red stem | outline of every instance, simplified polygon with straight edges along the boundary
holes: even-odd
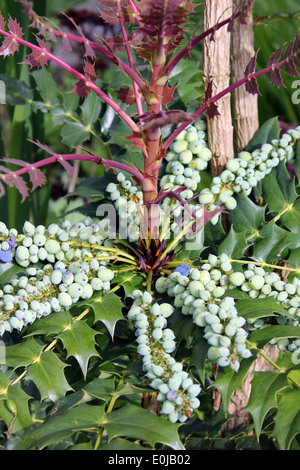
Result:
[[[123,19],[121,17],[119,18],[122,31],[126,49],[127,54],[130,68],[134,71],[134,63],[132,55],[132,52],[129,43],[127,33]],[[133,85],[136,102],[137,110],[140,117],[143,113],[143,109],[142,102],[138,87],[136,82],[133,79]],[[120,2],[121,1],[117,0],[117,7],[120,12]]]
[[[252,79],[258,77],[262,75],[271,72],[275,68],[279,68],[285,64],[296,56],[296,54],[286,58],[280,62],[271,65],[266,68],[248,75],[242,79],[231,85],[216,95],[212,97],[203,105],[196,111],[191,115],[191,121],[186,121],[181,124],[171,135],[164,143],[162,147],[163,150],[166,150],[180,133],[193,121],[194,121],[203,113],[207,110],[210,105],[216,102],[224,96]]]
[[[128,125],[134,132],[139,132],[139,128],[129,116],[124,112],[122,108],[96,85],[84,75],[55,56],[47,50],[42,48],[12,34],[0,29],[0,34],[12,38],[21,44],[33,50],[38,51],[42,51],[47,58],[66,70],[70,73],[77,78],[86,82],[87,86],[99,96],[110,106],[115,110],[118,114]]]
[[[136,180],[140,181],[141,185],[143,184],[145,178],[139,171],[124,164],[119,162],[102,158],[97,156],[80,154],[65,154],[59,155],[57,154],[47,158],[26,166],[16,171],[10,173],[0,174],[0,179],[10,178],[15,175],[19,176],[28,172],[29,169],[38,168],[51,164],[59,162],[61,160],[69,161],[70,160],[81,160],[93,162],[99,164],[103,164],[107,168],[116,168],[120,170],[124,171],[132,175]]]

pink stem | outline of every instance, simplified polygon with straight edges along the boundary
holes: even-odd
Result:
[[[134,132],[139,132],[139,128],[129,116],[123,110],[120,106],[116,103],[107,95],[96,85],[84,75],[55,56],[47,50],[42,48],[5,31],[0,28],[0,34],[12,38],[30,49],[38,51],[42,51],[46,57],[56,63],[63,68],[80,80],[84,80],[88,87],[104,100],[107,104],[113,108],[119,115],[128,125]]]
[[[129,43],[126,29],[124,23],[124,22],[120,16],[120,23],[124,39],[127,54],[130,68],[134,71],[134,64],[133,60],[132,53]],[[143,115],[143,109],[142,102],[138,87],[136,82],[133,79],[133,85],[136,102],[136,104],[139,116]],[[117,0],[117,7],[119,11],[120,9],[120,2],[121,1]]]
[[[251,74],[238,81],[230,86],[211,98],[195,112],[191,116],[191,120],[195,120],[203,113],[207,110],[210,105],[216,102],[224,96],[239,87],[246,83],[252,79],[262,75],[271,72],[275,68],[279,68],[290,60],[294,57],[294,55],[279,62],[257,72]],[[180,133],[192,122],[190,121],[185,121],[172,133],[162,146],[163,150],[166,150]]]
[[[144,180],[144,176],[139,171],[119,162],[91,155],[75,154],[68,154],[58,155],[58,154],[47,158],[26,166],[14,172],[2,174],[0,174],[0,179],[10,178],[15,175],[19,176],[28,172],[29,169],[38,168],[51,164],[59,162],[62,160],[66,161],[73,160],[81,160],[93,162],[99,164],[103,164],[107,168],[116,168],[126,172],[130,174],[137,180],[142,184]]]
[[[227,19],[221,22],[213,27],[209,29],[197,36],[186,45],[170,62],[166,68],[166,74],[169,75],[174,68],[182,58],[184,58],[189,51],[190,50],[194,48],[206,37],[219,29],[230,22],[231,18],[227,18]]]
[[[84,37],[82,37],[68,33],[54,29],[55,28],[48,26],[31,8],[27,12],[28,17],[32,20],[34,25],[38,28],[38,24],[42,24],[45,31],[48,31],[58,37],[63,38],[63,37],[71,41],[76,42],[82,44],[87,44],[93,49],[97,51],[103,55],[115,64],[119,65],[124,72],[131,77],[133,81],[135,81],[142,90],[145,88],[145,83],[141,77],[132,69],[112,52],[108,50],[104,47]],[[26,9],[26,4],[23,3]]]

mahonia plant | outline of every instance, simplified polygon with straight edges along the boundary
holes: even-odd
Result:
[[[190,318],[194,337],[204,348],[207,361],[235,374],[255,360],[258,347],[248,339],[250,334],[265,329],[277,322],[295,328],[284,338],[278,335],[268,339],[285,352],[300,352],[299,340],[300,282],[297,277],[286,283],[273,270],[279,267],[256,260],[233,260],[230,253],[208,254],[207,259],[202,259],[199,247],[193,257],[185,256],[184,245],[186,237],[197,237],[195,227],[220,230],[222,213],[234,213],[238,206],[238,195],[250,196],[268,176],[283,164],[294,164],[300,136],[300,127],[293,128],[250,151],[246,149],[226,164],[226,169],[212,180],[210,186],[197,190],[213,156],[207,141],[206,121],[219,115],[217,101],[242,85],[251,94],[259,93],[257,78],[267,73],[276,87],[283,86],[280,68],[296,77],[300,63],[300,42],[298,34],[284,50],[282,46],[274,53],[265,69],[256,71],[256,53],[246,68],[244,78],[213,96],[213,81],[208,84],[200,107],[192,112],[170,108],[177,88],[170,86],[170,76],[179,62],[185,59],[207,36],[214,40],[214,33],[221,28],[234,29],[235,22],[242,22],[252,0],[242,0],[236,7],[232,15],[206,31],[196,34],[182,47],[195,6],[192,2],[177,0],[102,0],[99,14],[105,23],[119,26],[120,35],[93,42],[85,37],[80,27],[73,22],[78,34],[66,33],[35,14],[32,3],[21,0],[26,12],[38,34],[34,43],[24,39],[24,30],[11,16],[6,23],[0,13],[0,35],[4,37],[0,52],[3,57],[14,55],[22,45],[31,51],[25,62],[31,68],[47,67],[52,62],[76,79],[72,92],[84,100],[93,92],[110,107],[128,127],[128,139],[139,151],[140,165],[131,165],[96,155],[87,148],[80,153],[57,154],[44,143],[34,142],[49,156],[32,164],[18,159],[2,158],[0,169],[0,195],[5,194],[5,185],[16,187],[25,201],[30,192],[22,175],[28,175],[34,190],[44,184],[43,167],[59,162],[71,177],[74,169],[70,162],[80,160],[103,166],[116,174],[115,180],[107,183],[105,197],[116,209],[120,219],[119,227],[105,227],[98,217],[87,217],[75,224],[65,221],[44,226],[26,221],[21,232],[0,223],[0,261],[10,267],[1,283],[0,298],[0,333],[4,338],[9,334],[43,331],[43,320],[59,314],[72,322],[65,325],[52,343],[33,360],[23,365],[28,376],[41,391],[41,397],[55,402],[70,389],[62,375],[50,394],[34,367],[47,354],[52,362],[51,349],[60,337],[69,354],[77,359],[85,378],[90,357],[99,355],[94,347],[96,334],[83,320],[91,308],[113,337],[116,323],[125,317],[114,310],[125,306],[114,292],[124,287],[128,327],[135,340],[132,356],[140,364],[139,375],[145,385],[144,396],[155,395],[156,411],[161,417],[147,415],[146,424],[160,427],[156,418],[163,423],[161,442],[175,447],[174,428],[164,418],[165,414],[172,425],[186,422],[189,418],[201,417],[201,394],[206,385],[203,375],[184,361],[183,335],[177,323]],[[95,63],[96,53],[101,54],[132,81],[132,87],[122,87],[115,92],[123,107],[98,85]],[[70,51],[74,42],[85,47],[84,66],[81,72],[53,54],[50,44],[60,39],[64,50]],[[79,355],[67,336],[69,330],[74,334],[80,323],[89,333],[89,345],[77,345],[85,351]],[[251,306],[242,314],[238,306],[244,299],[268,301],[265,315],[251,315]],[[38,435],[43,423],[25,441],[25,447],[43,447],[50,442]],[[115,399],[99,411],[97,429],[108,425]],[[23,379],[14,377],[1,391],[10,409],[14,409],[10,387],[16,386]],[[19,413],[15,412],[12,423],[4,412],[9,431],[22,434],[22,422],[15,426]],[[147,63],[149,75],[144,79],[134,62],[134,54]],[[89,307],[71,321],[68,314],[76,307]],[[124,109],[134,104],[137,113],[129,116]],[[100,432],[93,448],[103,445]],[[119,236],[122,227],[127,230],[127,240]],[[144,437],[148,445],[156,444],[155,438]],[[138,278],[138,285],[129,284],[128,277]],[[188,216],[188,223],[181,227],[178,220]],[[21,167],[13,172],[5,163]],[[115,397],[123,395],[121,390],[110,394]],[[128,434],[124,436],[140,438],[140,434]],[[89,430],[89,426],[79,424],[80,429]],[[97,398],[87,386],[87,394]],[[297,386],[297,380],[291,375],[290,380]],[[164,128],[171,129],[164,138]],[[261,424],[255,420],[257,433]],[[128,61],[121,59],[124,52]],[[131,410],[134,421],[136,410]]]

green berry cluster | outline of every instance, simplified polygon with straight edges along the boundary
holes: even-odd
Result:
[[[252,153],[245,151],[240,152],[236,158],[227,161],[225,170],[218,176],[213,178],[210,187],[202,190],[199,196],[199,200],[200,204],[207,205],[207,210],[212,211],[218,206],[222,204],[229,210],[235,210],[237,203],[233,195],[242,192],[248,196],[254,187],[275,167],[282,161],[290,161],[294,155],[294,148],[295,144],[300,138],[300,125],[295,129],[290,129],[279,139],[274,139],[269,143],[263,144],[260,148],[253,151]],[[210,220],[213,224],[217,223],[219,215],[218,214]]]
[[[165,173],[160,182],[161,188],[165,190],[174,190],[184,187],[187,188],[179,194],[185,199],[189,199],[193,197],[198,185],[201,180],[201,171],[206,169],[211,158],[212,154],[207,145],[206,124],[204,120],[199,120],[193,125],[190,124],[186,129],[179,134],[171,145],[166,157],[167,164],[165,169]]]
[[[137,189],[137,187],[132,183],[130,179],[126,179],[125,175],[121,171],[117,175],[117,183],[109,183],[106,188],[110,198],[119,214],[119,218],[120,230],[126,230],[129,242],[136,242],[139,238],[140,227],[139,204],[143,204],[143,193]]]
[[[162,276],[156,280],[156,290],[160,293],[165,293],[169,296],[174,298],[174,306],[181,309],[182,314],[192,316],[194,323],[204,329],[204,337],[209,345],[207,357],[214,362],[223,367],[230,366],[233,370],[238,371],[240,364],[240,357],[245,358],[250,357],[251,353],[246,344],[247,333],[244,327],[246,320],[238,314],[233,297],[226,296],[226,290],[231,287],[230,276],[233,268],[227,255],[221,255],[219,259],[213,255],[209,255],[209,262],[204,264],[200,267],[191,268],[187,275],[176,270],[167,277]]]
[[[133,299],[133,303],[128,313],[128,319],[134,321],[136,336],[136,340],[138,344],[137,352],[142,356],[143,369],[146,373],[146,377],[150,380],[150,386],[158,392],[157,399],[161,404],[161,413],[168,415],[168,419],[172,422],[185,422],[200,405],[200,401],[197,397],[201,390],[200,385],[195,383],[186,371],[184,371],[182,363],[177,362],[170,354],[176,349],[175,335],[171,329],[167,327],[167,318],[171,316],[175,308],[170,303],[156,303],[149,292],[143,292],[139,290],[135,290],[130,294]]]
[[[109,252],[97,244],[104,241],[99,224],[89,218],[85,218],[83,222],[72,225],[67,221],[57,224],[52,224],[47,227],[41,226],[36,226],[26,221],[20,234],[14,229],[8,230],[4,223],[0,223],[0,238],[13,237],[16,243],[11,257],[25,270],[0,287],[0,335],[2,336],[6,331],[11,332],[13,328],[21,331],[24,327],[36,320],[51,313],[70,308],[74,304],[82,300],[89,299],[96,292],[107,292],[110,288],[110,283],[114,277],[114,272],[107,267]],[[2,250],[11,248],[8,242],[2,241],[1,246]]]
[[[59,224],[55,223],[50,224],[47,228],[42,225],[34,226],[31,222],[25,221],[21,234],[15,229],[8,229],[4,223],[0,221],[0,240],[2,240],[1,249],[9,249],[9,245],[6,240],[11,237],[14,238],[16,245],[14,252],[14,259],[20,266],[25,268],[38,262],[53,263],[60,261],[67,263],[74,261],[80,261],[98,256],[104,257],[108,255],[107,251],[101,251],[101,245],[111,243],[108,239],[108,235],[102,228],[99,220],[94,220],[88,216],[84,220],[73,225],[67,220]]]
[[[74,304],[83,300],[90,299],[94,293],[100,291],[105,292],[110,289],[110,282],[114,277],[114,273],[105,266],[99,264],[98,260],[91,258],[89,262],[73,262],[68,265],[61,261],[58,261],[53,265],[49,263],[42,268],[30,267],[26,268],[24,273],[18,276],[13,277],[10,281],[4,285],[0,291],[0,335],[2,336],[6,331],[10,332],[15,329],[20,331],[29,324],[32,324],[35,320],[48,315],[53,312],[58,312],[69,308]]]

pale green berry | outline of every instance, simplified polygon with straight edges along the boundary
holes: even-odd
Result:
[[[28,221],[26,221],[23,226],[23,232],[28,235],[30,235],[28,236],[34,235],[35,231],[35,226]]]
[[[68,288],[68,293],[71,297],[72,299],[80,297],[83,291],[83,287],[79,284],[75,283],[72,283]]]
[[[209,204],[214,198],[214,194],[208,189],[204,190],[202,190],[200,194],[198,199],[201,205],[202,204]]]
[[[91,285],[90,284],[86,284],[82,286],[83,292],[82,290],[81,298],[84,299],[88,299],[92,297],[93,293],[93,289]]]
[[[164,303],[160,304],[160,315],[161,315],[165,318],[167,318],[172,315],[172,314],[174,311],[174,307],[171,305],[167,303]]]
[[[226,208],[229,210],[234,210],[237,206],[237,202],[234,197],[230,196],[224,203]]]
[[[45,250],[50,254],[57,254],[60,250],[60,243],[55,240],[47,240],[44,246]]]
[[[161,311],[160,307],[158,303],[156,303],[152,305],[151,309],[151,313],[155,316],[156,316],[160,315]]]
[[[263,276],[259,275],[254,275],[248,279],[248,282],[253,289],[260,290],[264,284],[265,282],[265,280]]]
[[[56,285],[56,284],[60,284],[62,280],[62,272],[60,270],[56,269],[50,274],[50,279],[52,283]]]
[[[117,185],[114,183],[109,183],[106,188],[106,191],[111,193],[117,190]]]
[[[191,162],[193,158],[193,155],[191,151],[187,149],[179,154],[179,161],[184,164],[187,164]]]
[[[103,281],[99,278],[93,278],[90,283],[92,288],[94,289],[92,290],[99,291],[103,289]]]
[[[70,295],[66,292],[60,292],[57,297],[60,305],[63,307],[67,308],[71,306],[72,304],[72,299]]]
[[[110,281],[114,278],[114,272],[110,270],[105,268],[103,269],[99,269],[98,274],[97,272],[98,278],[100,278],[103,282]]]
[[[209,161],[212,157],[212,154],[211,150],[205,147],[198,152],[198,157],[205,161]]]
[[[29,256],[30,256],[28,248],[24,246],[18,246],[16,250],[16,256],[19,260],[23,261],[28,260]]]
[[[187,142],[184,140],[177,140],[179,141],[175,141],[172,147],[172,149],[175,153],[179,153],[179,154],[184,151],[188,148],[188,142]]]
[[[160,340],[162,337],[163,332],[162,328],[155,328],[152,333],[153,338],[157,340]]]
[[[229,281],[235,286],[241,286],[245,281],[245,277],[243,273],[239,272],[233,272],[229,277]]]
[[[168,382],[168,386],[171,391],[175,391],[179,390],[180,386],[181,386],[182,380],[178,374],[177,373],[173,373],[175,374],[169,378]]]

